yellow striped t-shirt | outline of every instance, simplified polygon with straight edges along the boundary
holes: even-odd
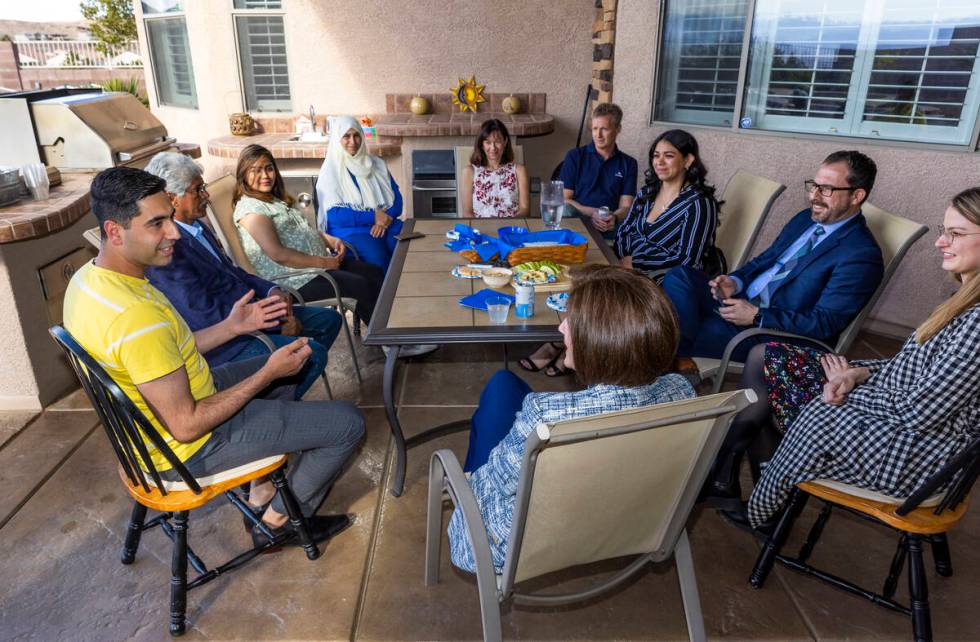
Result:
[[[136,386],[157,379],[182,367],[186,369],[191,394],[196,401],[212,395],[216,392],[208,365],[197,349],[193,333],[165,296],[145,279],[133,277],[99,267],[92,261],[79,269],[69,283],[64,300],[64,325],[87,352],[102,365],[111,377],[151,422],[181,461],[186,461],[211,437],[209,433],[190,443],[180,443],[166,430],[150,410]],[[144,439],[157,470],[172,468],[159,452]]]

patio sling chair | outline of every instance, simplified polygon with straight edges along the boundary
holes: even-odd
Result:
[[[100,230],[97,226],[96,228],[91,228],[83,232],[83,238],[93,246],[97,251],[101,251],[101,235]],[[260,331],[254,331],[249,334],[258,340],[269,350],[270,354],[277,349],[276,345],[268,338],[266,334]],[[321,375],[325,386],[328,398],[334,399],[325,368]]]
[[[310,537],[298,504],[287,484],[283,471],[287,461],[286,454],[267,457],[209,477],[198,479],[191,475],[150,422],[103,369],[62,326],[56,325],[50,329],[51,335],[62,348],[95,410],[118,459],[120,479],[135,502],[128,527],[121,560],[126,566],[134,561],[143,531],[158,526],[173,542],[171,566],[170,634],[177,637],[185,632],[186,593],[247,563],[266,550],[282,545],[292,535],[281,533],[275,537],[233,490],[259,477],[269,475],[287,509],[290,523],[297,534],[309,560],[316,560],[321,553]],[[267,536],[266,544],[248,549],[225,563],[209,570],[187,543],[189,511],[202,506],[222,494]],[[163,481],[150,456],[146,440],[164,457],[181,478],[180,482]],[[187,561],[198,571],[197,577],[187,582]],[[147,509],[160,510],[160,514],[146,522]]]
[[[469,540],[474,551],[485,641],[501,640],[500,604],[511,599],[514,603],[553,606],[587,599],[613,588],[648,564],[675,558],[690,639],[706,640],[694,571],[685,524],[734,414],[756,399],[752,390],[743,390],[538,426],[526,441],[506,558],[500,574],[495,574],[486,533],[475,498],[455,455],[447,448],[434,452],[430,464],[427,517],[425,583],[430,586],[438,582],[444,490],[462,512]],[[639,557],[616,575],[584,590],[571,593],[531,594],[518,591],[514,585],[558,570],[627,555]]]
[[[325,270],[310,268],[298,270],[292,270],[270,280],[292,296],[295,301],[303,305],[323,306],[336,308],[343,318],[343,328],[346,336],[358,382],[363,383],[361,372],[351,331],[346,315],[347,310],[354,312],[355,334],[359,332],[359,322],[355,310],[355,300],[339,296],[340,289],[334,278]],[[216,235],[228,254],[238,266],[250,273],[255,274],[255,269],[248,260],[244,251],[233,220],[232,196],[235,188],[235,178],[229,174],[207,184],[207,188],[210,198],[207,216]],[[294,289],[277,282],[280,279],[304,274],[322,276],[333,286],[336,296],[328,299],[308,302]]]
[[[967,510],[969,493],[980,474],[980,438],[976,438],[963,450],[949,460],[945,466],[925,481],[907,498],[896,498],[835,481],[820,479],[797,484],[773,533],[767,540],[756,562],[749,581],[754,588],[762,588],[776,560],[792,569],[817,578],[845,591],[864,597],[879,605],[911,617],[915,642],[927,642],[933,639],[922,548],[925,541],[931,544],[936,572],[948,578],[953,573],[946,534],[959,523]],[[807,562],[835,506],[899,532],[898,546],[880,594],[811,566]],[[796,558],[780,554],[794,522],[812,495],[825,503]],[[910,607],[899,604],[893,598],[907,557],[909,561],[908,576]]]
[[[805,342],[837,354],[844,354],[849,348],[910,247],[928,231],[927,227],[911,220],[892,214],[866,202],[862,207],[862,212],[869,227],[881,250],[884,264],[884,273],[880,283],[864,307],[839,336],[834,346],[808,337],[768,328],[750,328],[739,333],[728,342],[721,360],[695,357],[702,379],[714,377],[713,392],[720,391],[728,372],[740,373],[744,365],[731,359],[732,352],[746,339],[759,335]]]

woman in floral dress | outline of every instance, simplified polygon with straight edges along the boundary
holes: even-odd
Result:
[[[504,124],[495,118],[484,122],[476,141],[469,165],[463,171],[461,192],[462,216],[468,218],[499,218],[526,217],[529,211],[529,182],[526,166],[515,162],[509,134]]]

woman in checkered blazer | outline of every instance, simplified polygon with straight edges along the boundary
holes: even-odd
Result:
[[[782,364],[796,361],[796,372],[804,371],[803,361],[808,361],[810,371],[823,370],[823,376],[810,377],[809,401],[794,419],[791,413],[782,413],[787,433],[753,491],[748,504],[748,519],[756,527],[778,512],[795,483],[825,477],[896,497],[905,497],[980,433],[980,268],[980,187],[963,191],[952,199],[934,245],[942,254],[942,268],[960,282],[959,290],[924,321],[893,358],[847,362],[846,358],[779,344],[769,344],[764,347],[770,403],[781,417],[777,404],[787,391],[772,388],[779,374],[772,372],[775,358]],[[787,358],[787,354],[804,355],[804,359]]]

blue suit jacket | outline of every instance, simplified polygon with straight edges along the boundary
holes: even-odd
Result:
[[[275,284],[250,274],[235,265],[224,252],[220,243],[208,227],[202,224],[203,234],[221,258],[217,259],[185,230],[179,226],[180,238],[176,243],[172,262],[167,266],[146,269],[147,279],[168,298],[193,331],[208,327],[225,319],[236,301],[252,289],[257,297],[263,298]],[[210,366],[215,367],[229,361],[247,345],[252,337],[246,335],[237,337],[211,350],[204,355]]]
[[[883,275],[883,261],[881,252],[862,214],[858,214],[824,240],[809,254],[801,260],[773,293],[769,308],[762,311],[761,327],[779,329],[815,338],[833,344],[837,337],[866,304],[880,283]],[[805,209],[789,221],[769,248],[732,274],[743,282],[743,292],[755,278],[771,267],[813,222],[810,209]]]

